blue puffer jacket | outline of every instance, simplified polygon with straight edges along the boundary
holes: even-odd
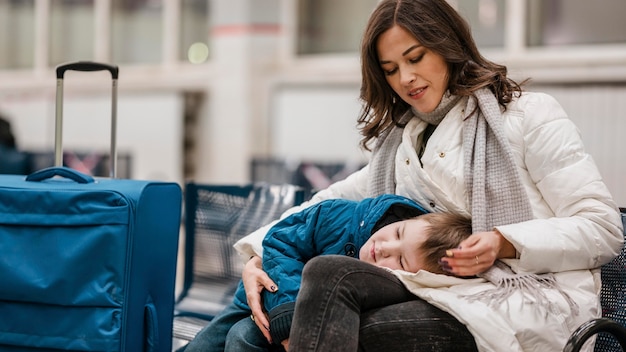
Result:
[[[423,214],[427,211],[410,199],[397,195],[387,194],[374,198],[369,198],[359,201],[340,199],[326,200],[283,219],[271,228],[263,242],[263,269],[274,281],[280,289],[275,293],[264,291],[263,301],[270,318],[270,331],[274,342],[279,343],[288,337],[297,294],[300,287],[302,270],[306,262],[318,255],[345,255],[358,258],[359,250],[375,230],[390,223]],[[245,297],[238,297],[241,302],[245,302]]]

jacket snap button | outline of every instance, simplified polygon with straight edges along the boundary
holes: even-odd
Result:
[[[356,247],[355,245],[351,243],[347,243],[344,247],[345,255],[352,257],[355,257],[356,253]]]
[[[440,152],[439,155],[440,158],[444,158],[445,156],[445,152]]]
[[[405,161],[406,165],[409,165],[410,164],[410,160],[407,158]]]
[[[435,203],[431,201],[429,204],[431,208],[435,208]]]

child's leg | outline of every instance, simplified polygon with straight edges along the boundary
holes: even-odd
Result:
[[[241,351],[250,352],[259,352],[280,351],[279,346],[271,345],[264,336],[256,324],[248,317],[247,319],[243,319],[232,326],[226,338],[225,352],[237,352]]]
[[[251,312],[245,301],[245,292],[242,281],[240,280],[233,301],[225,307],[223,311],[211,320],[209,324],[197,334],[195,338],[184,348],[176,352],[222,352],[226,351],[245,352],[275,351],[276,346],[271,346],[257,326],[250,318]]]
[[[224,350],[227,336],[231,328],[238,322],[246,319],[250,320],[250,311],[237,306],[232,301],[221,313],[213,318],[206,327],[203,328],[185,348],[178,351],[191,352],[223,352]],[[255,325],[256,330],[260,329]]]

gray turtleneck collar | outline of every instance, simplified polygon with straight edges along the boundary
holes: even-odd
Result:
[[[412,113],[417,117],[426,122],[433,125],[438,125],[452,108],[456,105],[460,98],[460,96],[453,95],[446,91],[437,107],[432,111],[428,113],[422,113],[418,111],[414,108],[411,108]]]

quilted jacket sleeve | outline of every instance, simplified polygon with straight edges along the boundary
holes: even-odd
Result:
[[[348,202],[342,200],[322,202],[308,208],[301,212],[292,215],[282,220],[272,227],[263,241],[264,252],[263,259],[263,269],[278,286],[278,291],[274,293],[263,291],[263,304],[270,317],[270,332],[274,341],[278,342],[282,341],[288,337],[296,298],[300,287],[303,268],[306,262],[315,256],[323,253],[328,245],[335,242],[334,237],[330,235],[332,231],[324,231],[335,218],[341,215],[335,210],[343,209],[342,205]]]
[[[523,106],[523,116],[519,127],[523,132],[520,150],[526,170],[520,170],[526,183],[537,219],[517,224],[496,227],[518,250],[522,269],[533,272],[554,272],[594,268],[606,263],[619,253],[623,240],[619,211],[608,190],[591,156],[585,152],[583,142],[576,126],[567,116],[556,100],[545,94],[534,93],[520,98],[519,106]]]

